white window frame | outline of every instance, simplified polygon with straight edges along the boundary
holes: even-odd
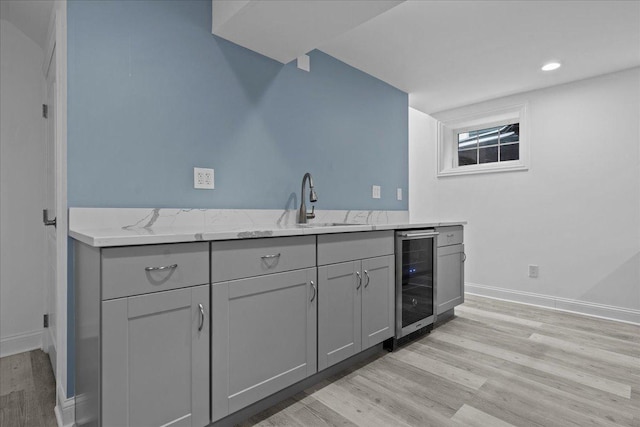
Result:
[[[529,144],[527,120],[527,104],[506,107],[477,114],[454,119],[438,123],[437,150],[437,176],[441,177],[473,174],[529,170]],[[458,166],[458,142],[457,137],[458,133],[504,125],[512,123],[519,123],[519,159],[517,160]]]

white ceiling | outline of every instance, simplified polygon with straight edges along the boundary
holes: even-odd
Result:
[[[408,93],[411,106],[428,114],[493,98],[582,79],[640,65],[640,1],[503,1],[441,1],[409,0],[320,46],[321,50]],[[559,60],[563,65],[558,71],[541,72],[541,65],[550,60]]]
[[[51,13],[54,4],[54,0],[0,0],[0,18],[12,23],[14,25],[35,42],[44,50],[46,47],[48,26]]]
[[[252,0],[215,0],[212,6],[212,33],[240,45],[283,63],[287,63],[317,47],[321,43],[347,31],[396,6],[405,0],[377,0],[373,1],[351,0],[330,1]]]
[[[264,39],[269,27],[275,35],[287,25],[298,36],[289,38],[298,44],[311,34],[319,42],[334,34],[342,34],[316,46],[327,53],[408,93],[410,106],[429,114],[493,98],[582,79],[640,65],[640,1],[586,0],[581,1],[503,0],[407,0],[368,1],[363,9],[359,0],[338,2],[331,0],[293,3],[285,0],[256,2],[243,0],[239,4],[255,3],[272,8],[271,18],[262,20],[261,31],[250,30],[254,41]],[[50,15],[54,2],[50,0],[0,0],[0,17],[14,24],[44,49]],[[559,70],[545,73],[539,67],[548,60],[559,60],[564,64]],[[323,20],[316,8],[291,8],[292,4],[322,5],[329,15]],[[319,23],[332,18],[331,31],[318,28]],[[277,16],[285,17],[278,22]]]

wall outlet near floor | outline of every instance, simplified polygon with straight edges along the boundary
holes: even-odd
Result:
[[[402,195],[402,188],[397,188],[397,200],[400,201],[401,201],[403,196]]]
[[[529,265],[528,268],[528,274],[530,278],[538,278],[539,274],[539,266],[537,265]]]
[[[194,189],[214,189],[214,169],[194,167]]]
[[[380,199],[381,197],[381,187],[377,185],[373,185],[372,188],[372,198],[376,199]]]

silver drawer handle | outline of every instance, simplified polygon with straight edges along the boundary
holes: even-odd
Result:
[[[315,284],[314,281],[310,281],[310,283],[312,287],[313,291],[313,295],[310,300],[311,302],[314,301],[315,298],[317,293],[317,289]]]
[[[370,279],[370,277],[367,270],[364,270],[364,273],[366,277],[365,288],[369,285]]]
[[[415,237],[427,237],[438,236],[440,232],[419,232],[415,233],[402,233],[401,236],[410,238]]]
[[[205,317],[204,308],[202,304],[198,304],[200,315],[200,323],[198,329],[198,331],[202,331],[204,324]]]
[[[266,255],[260,257],[263,259],[268,259],[279,258],[281,255],[281,253],[276,253],[278,254]]]
[[[356,289],[360,289],[360,288],[362,284],[362,278],[360,274],[360,272],[356,272],[357,277],[358,281],[358,284]]]
[[[178,264],[171,264],[173,265],[169,265],[160,267],[145,267],[145,271],[157,271],[168,270],[177,268]]]
[[[447,233],[447,237],[452,237],[455,235],[452,233],[448,234]]]

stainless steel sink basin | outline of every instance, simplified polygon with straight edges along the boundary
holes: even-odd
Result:
[[[304,227],[312,227],[310,228],[319,227],[330,227],[351,226],[362,225],[364,224],[346,223],[308,223],[304,224],[298,224],[299,226]]]

